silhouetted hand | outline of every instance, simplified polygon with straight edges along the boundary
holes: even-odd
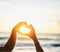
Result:
[[[27,26],[29,27],[31,31],[29,31],[31,32],[26,35],[29,36],[32,40],[33,38],[33,40],[37,38],[36,35],[34,27],[31,25]]]
[[[32,40],[36,39],[36,35],[34,27],[31,25],[29,25],[25,22],[21,22],[19,23],[13,28],[15,32],[17,32],[23,35],[28,36],[32,39],[34,39]],[[26,27],[30,29],[30,32],[26,34],[20,32],[19,30],[21,27],[22,26],[23,26],[26,25]]]
[[[37,39],[34,27],[33,27],[31,23],[31,25],[27,25],[27,23],[25,22],[21,22],[16,25],[15,26],[13,29],[14,32],[17,32],[23,35],[28,36],[33,40],[36,40]],[[28,29],[29,28],[30,28],[30,32],[26,34],[22,34],[19,30],[21,26],[23,26],[26,25]]]
[[[27,35],[33,40],[36,50],[36,52],[44,52],[40,44],[39,43],[38,39],[37,39],[34,27],[31,25],[29,25],[29,27],[31,30],[31,32]]]
[[[16,25],[15,26],[13,29],[14,32],[19,32],[19,28],[22,27],[20,26],[26,24],[26,22],[20,22]]]
[[[23,35],[29,36],[33,41],[37,52],[44,52],[39,43],[38,39],[37,39],[34,27],[31,25],[27,25],[27,23],[25,22],[21,22],[17,24],[13,29],[13,31],[17,32],[21,34],[22,33],[20,32],[19,31],[19,30],[22,25],[26,25],[28,29],[29,27],[31,31],[30,32],[26,34],[22,34]]]

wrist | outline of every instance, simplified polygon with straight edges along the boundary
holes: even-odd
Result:
[[[12,33],[16,33],[16,31],[13,27],[12,32]]]
[[[38,43],[38,41],[37,37],[34,37],[33,39],[34,43]]]

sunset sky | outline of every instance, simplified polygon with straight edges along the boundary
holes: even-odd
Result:
[[[34,28],[35,28],[36,32],[41,33],[60,33],[60,0],[0,0],[0,32],[10,32],[14,26],[15,25],[19,22],[24,21],[28,22],[29,23],[33,24]]]

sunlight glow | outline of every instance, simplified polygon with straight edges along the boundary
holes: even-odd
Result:
[[[25,0],[27,1],[23,0],[25,1],[21,0],[15,0],[17,1],[12,0],[8,0],[10,1],[6,0],[7,1],[3,0],[0,0],[0,32],[11,32],[11,31],[14,27],[14,26],[20,22],[22,22],[26,21],[28,23],[27,26],[29,23],[32,24],[37,34],[38,33],[60,33],[60,21],[59,23],[60,19],[60,14],[59,16],[60,12],[60,6],[59,8],[60,4],[60,1],[56,0],[49,0],[47,1],[43,0],[45,1],[41,0]]]
[[[22,34],[26,34],[30,32],[30,29],[24,26],[23,25],[20,29],[20,31]]]

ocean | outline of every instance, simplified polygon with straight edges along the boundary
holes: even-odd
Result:
[[[37,34],[37,36],[38,40],[41,45],[42,49],[43,47],[44,52],[60,52],[60,34]],[[12,52],[36,52],[35,48],[34,43],[31,39],[27,37],[28,38],[22,37],[23,38],[19,37],[18,36],[16,43],[16,44]],[[0,33],[0,46],[3,46],[7,41],[10,35],[8,34],[10,33]]]

